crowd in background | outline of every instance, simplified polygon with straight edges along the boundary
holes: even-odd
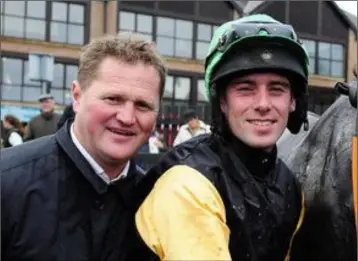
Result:
[[[1,131],[1,148],[7,148],[23,144],[24,142],[39,138],[44,136],[53,134],[65,123],[67,119],[73,118],[75,115],[71,104],[65,107],[62,115],[60,115],[54,111],[55,104],[54,97],[50,94],[40,95],[38,101],[41,109],[41,113],[33,118],[25,125],[17,116],[18,115],[6,114],[1,121],[0,133]],[[165,152],[169,147],[176,146],[188,140],[193,137],[203,134],[210,133],[210,126],[200,120],[198,115],[194,109],[188,109],[184,114],[184,124],[179,127],[175,138],[172,144],[168,144],[168,142],[165,138],[162,130],[154,129],[151,136],[148,140],[139,150],[140,153],[147,153],[156,154]]]
[[[40,96],[38,100],[41,109],[41,113],[33,118],[24,126],[24,125],[19,118],[18,115],[14,115],[10,114],[5,115],[1,121],[1,147],[6,148],[15,146],[20,145],[25,142],[39,138],[45,136],[53,134],[57,131],[59,122],[61,115],[60,115],[54,111],[55,104],[53,96],[49,94],[45,94]]]

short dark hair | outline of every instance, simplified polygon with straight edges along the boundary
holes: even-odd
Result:
[[[185,111],[183,115],[185,121],[188,121],[195,118],[198,118],[198,116],[195,110],[191,109],[189,109]]]

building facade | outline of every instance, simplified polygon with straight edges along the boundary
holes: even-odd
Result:
[[[163,111],[165,115],[172,114],[171,118],[176,119],[188,106],[194,106],[204,115],[209,116],[203,81],[203,63],[213,31],[217,25],[234,18],[235,10],[231,2],[171,1],[27,1],[1,1],[1,48],[3,69],[1,82],[2,92],[2,106],[8,106],[37,107],[36,99],[41,93],[40,83],[29,81],[28,76],[28,56],[30,52],[39,52],[53,54],[55,58],[54,80],[51,84],[51,92],[54,96],[59,108],[71,102],[70,88],[71,82],[75,79],[78,66],[78,56],[80,48],[91,39],[106,34],[114,34],[124,31],[135,31],[143,34],[150,39],[156,41],[159,50],[166,58],[170,69],[164,96]]]
[[[24,115],[17,115],[25,121],[37,105],[36,101],[42,90],[39,83],[28,80],[28,55],[32,52],[48,53],[55,57],[55,65],[53,81],[50,86],[59,109],[71,102],[71,82],[76,79],[79,53],[81,47],[93,38],[106,34],[116,34],[123,31],[133,31],[138,32],[155,41],[159,50],[166,58],[169,70],[158,127],[164,125],[168,135],[175,135],[176,127],[184,110],[189,107],[196,108],[204,120],[210,121],[210,108],[205,94],[204,81],[204,60],[213,32],[218,25],[246,13],[266,13],[283,22],[288,22],[294,25],[310,54],[312,76],[310,80],[310,109],[321,114],[335,99],[332,88],[337,81],[352,80],[351,70],[357,61],[357,34],[337,6],[328,1],[251,1],[260,3],[253,7],[246,1],[79,1],[26,1],[1,1],[1,56],[2,68],[1,87],[2,91],[1,100],[2,112],[15,110]]]
[[[357,62],[357,17],[341,10],[334,1],[244,1],[243,13],[247,14],[260,13],[265,13],[270,15],[282,22],[288,23],[293,25],[309,54],[310,62],[309,101],[309,110],[321,115],[334,101],[338,97],[333,88],[337,81],[351,81],[353,78],[353,69]]]

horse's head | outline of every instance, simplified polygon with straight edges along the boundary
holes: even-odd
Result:
[[[336,84],[334,88],[341,94],[346,95],[348,96],[351,104],[354,108],[357,108],[357,89],[358,91],[357,84],[357,69],[355,68],[353,72],[355,79],[348,84],[347,83],[339,82]]]
[[[349,83],[337,83],[335,87],[342,95],[329,107],[316,123],[305,138],[292,151],[286,162],[301,183],[306,199],[306,217],[293,249],[293,255],[291,260],[325,260],[329,261],[344,260],[356,260],[356,238],[352,197],[351,166],[352,138],[355,134],[357,110],[357,78]],[[358,76],[355,71],[355,79]]]

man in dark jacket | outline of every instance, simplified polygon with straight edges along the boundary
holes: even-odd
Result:
[[[141,251],[141,260],[190,260],[281,261],[289,259],[291,243],[304,217],[303,197],[300,187],[293,174],[277,156],[276,142],[287,126],[292,133],[297,133],[307,117],[306,99],[308,71],[308,57],[292,27],[281,23],[266,15],[253,15],[226,23],[217,29],[210,45],[209,54],[206,60],[205,81],[207,90],[212,106],[212,135],[201,135],[176,147],[161,159],[146,175],[139,184],[139,208],[135,218],[135,222],[139,236],[145,243]]]
[[[105,260],[112,261],[127,260],[127,253],[133,245],[131,237],[134,233],[132,224],[134,212],[132,205],[134,188],[143,173],[132,160],[140,146],[148,139],[155,124],[161,96],[164,88],[166,71],[164,62],[151,43],[140,37],[120,36],[108,36],[94,40],[83,49],[79,63],[78,81],[73,82],[72,90],[75,119],[68,121],[56,134],[40,138],[18,147],[3,150],[1,156],[1,259],[21,261],[27,260],[46,261],[94,260],[98,261]]]

